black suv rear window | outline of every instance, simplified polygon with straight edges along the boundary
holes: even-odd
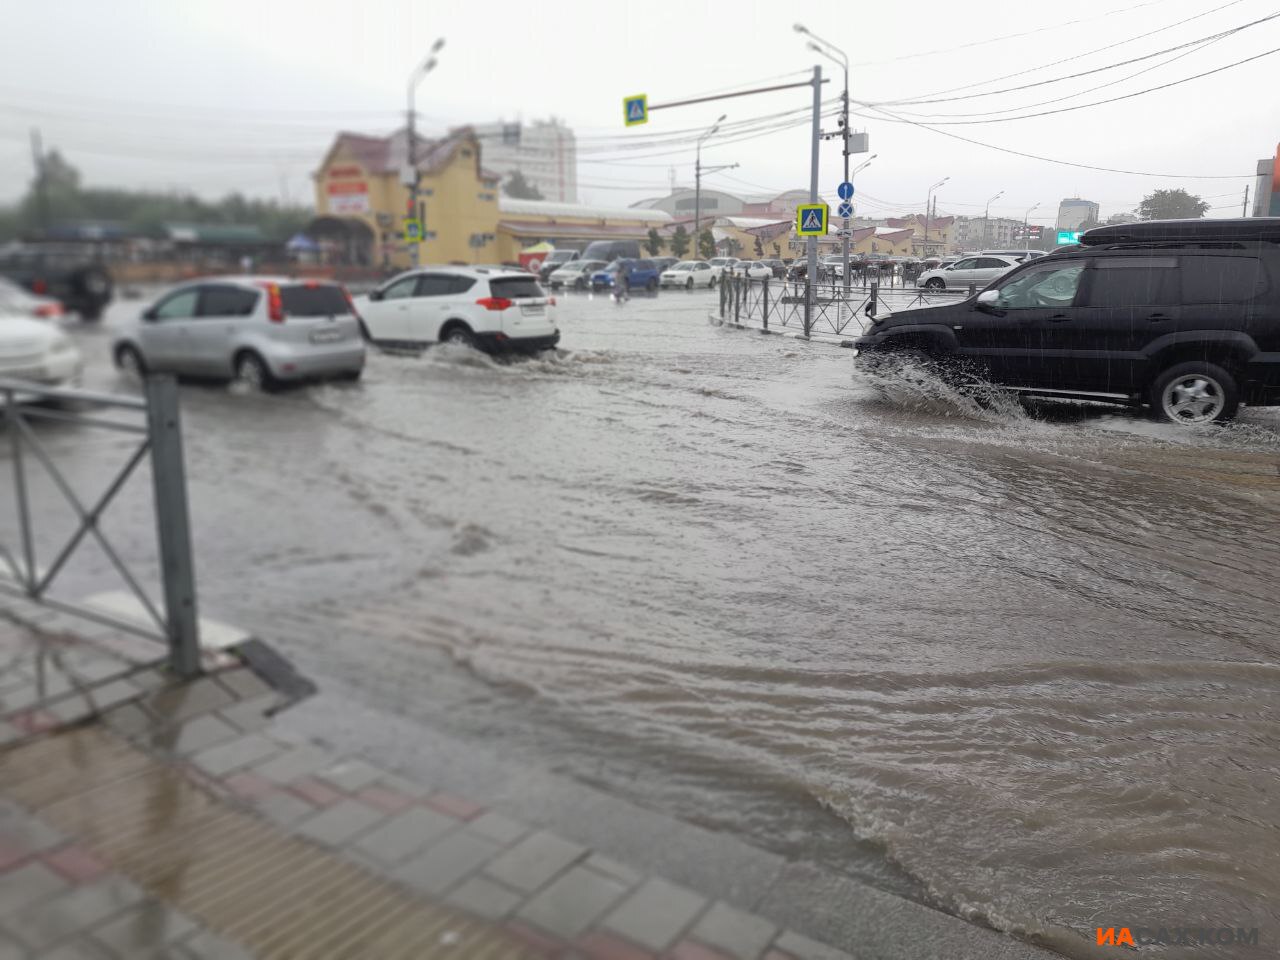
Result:
[[[1100,307],[1122,307],[1173,304],[1178,302],[1176,259],[1171,256],[1136,257],[1101,257],[1094,261],[1088,305]]]
[[[315,286],[282,286],[281,291],[282,304],[286,315],[296,317],[310,317],[344,315],[351,311],[344,294],[339,287],[331,285],[317,285]]]
[[[1267,290],[1266,275],[1259,258],[1242,256],[1206,256],[1184,255],[1181,260],[1182,300],[1188,304],[1238,303],[1252,300]]]
[[[491,296],[509,299],[536,298],[543,298],[545,294],[536,279],[512,277],[510,278],[497,278],[490,280]]]

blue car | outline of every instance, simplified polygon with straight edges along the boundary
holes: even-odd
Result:
[[[654,290],[658,287],[660,270],[653,261],[646,259],[621,259],[613,262],[603,269],[592,274],[591,279],[592,290],[611,289],[620,265],[624,268],[629,288],[633,290],[641,289]]]

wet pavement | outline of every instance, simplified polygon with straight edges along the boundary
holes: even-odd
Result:
[[[1186,432],[1102,407],[1046,406],[1030,417],[1016,402],[977,403],[907,381],[872,384],[853,375],[849,351],[708,325],[715,294],[674,292],[617,307],[604,298],[562,297],[563,350],[548,358],[500,365],[467,350],[372,356],[362,384],[312,386],[262,398],[219,386],[184,386],[183,406],[202,612],[253,627],[329,690],[532,760],[625,797],[791,856],[816,859],[884,888],[1088,956],[1095,925],[1260,927],[1265,942],[1280,937],[1277,776],[1280,765],[1275,572],[1280,561],[1280,413],[1247,410],[1235,426]],[[44,439],[80,485],[101,487],[104,464],[129,453],[112,434],[51,426]],[[154,554],[145,483],[133,483],[104,525],[143,574]],[[91,359],[90,386],[127,390],[105,364],[110,333],[140,305],[116,304],[103,329],[73,329]],[[69,594],[116,587],[108,562],[89,551],[66,572]],[[48,556],[61,527],[44,527]]]

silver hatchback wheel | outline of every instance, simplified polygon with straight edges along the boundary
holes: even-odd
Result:
[[[1166,418],[1177,423],[1190,424],[1211,423],[1221,416],[1227,404],[1226,392],[1221,384],[1207,374],[1198,372],[1185,374],[1170,381],[1161,393],[1161,406]]]
[[[245,353],[238,360],[236,367],[236,381],[252,392],[262,392],[271,390],[275,384],[274,378],[262,359],[253,353]]]

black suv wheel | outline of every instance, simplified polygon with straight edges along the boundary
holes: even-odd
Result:
[[[1229,371],[1215,364],[1197,361],[1175,364],[1157,376],[1151,384],[1148,397],[1152,414],[1156,419],[1186,425],[1192,425],[1226,421],[1235,417],[1239,404],[1239,392],[1235,379]]]

